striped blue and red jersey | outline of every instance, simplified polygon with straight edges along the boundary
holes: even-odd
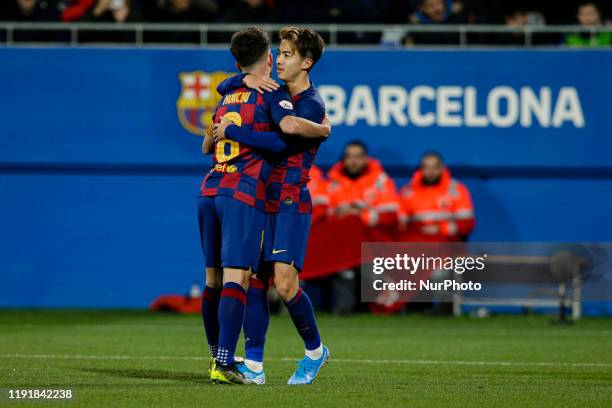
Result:
[[[266,187],[272,172],[272,165],[264,156],[264,152],[244,144],[231,140],[226,139],[215,143],[213,147],[213,160],[209,172],[203,180],[200,190],[201,196],[229,196],[263,211],[266,207]],[[219,123],[223,116],[244,128],[254,131],[263,131],[278,130],[278,125],[283,118],[288,115],[295,115],[288,92],[284,89],[279,89],[273,92],[260,93],[247,87],[242,87],[233,90],[223,95],[214,116],[214,123]]]
[[[321,143],[322,139],[308,139],[292,137],[293,138],[285,138],[289,145],[287,149],[274,156],[271,160],[274,166],[266,188],[266,212],[289,212],[312,213],[312,203],[307,184],[310,179],[309,172]],[[325,114],[325,104],[316,88],[312,84],[309,88],[292,97],[293,105],[297,116],[319,123],[323,121]]]

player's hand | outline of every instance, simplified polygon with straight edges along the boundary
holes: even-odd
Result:
[[[214,128],[214,141],[217,142],[221,140],[225,139],[225,131],[228,125],[234,124],[229,120],[225,118],[222,118],[220,122],[221,123],[216,124]]]
[[[259,77],[252,74],[247,74],[243,79],[243,83],[250,88],[254,89],[263,94],[265,90],[271,92],[277,90],[280,86],[275,80],[269,77]]]

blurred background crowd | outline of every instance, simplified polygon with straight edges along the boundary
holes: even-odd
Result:
[[[534,40],[534,44],[556,44],[609,46],[612,42],[611,33],[600,33],[594,36],[587,33],[590,28],[608,24],[612,7],[612,0],[585,1],[571,0],[561,2],[516,0],[321,0],[305,2],[297,0],[55,0],[7,0],[0,3],[0,21],[23,22],[98,22],[114,23],[136,22],[159,23],[246,23],[250,24],[284,22],[301,23],[339,23],[429,25],[458,24],[493,24],[516,28],[531,26],[580,25],[585,27],[586,33],[542,35]],[[459,43],[459,35],[455,33],[433,33],[384,31],[380,33],[358,33],[346,34],[339,42],[352,43],[394,43],[400,45],[437,44],[450,45]],[[524,44],[523,33],[518,32],[507,34],[486,33],[470,40],[486,44]],[[170,41],[189,42],[190,38],[186,36],[174,36]],[[94,40],[118,41],[107,33]]]

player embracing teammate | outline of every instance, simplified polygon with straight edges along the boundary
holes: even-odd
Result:
[[[280,88],[270,78],[272,60],[267,35],[259,29],[251,28],[233,34],[231,49],[242,74],[229,79],[220,85],[221,100],[214,118],[214,142],[209,131],[202,146],[205,153],[214,152],[213,164],[202,185],[199,207],[199,219],[206,265],[206,284],[202,306],[203,321],[212,359],[211,380],[220,382],[264,384],[266,379],[263,370],[263,350],[269,319],[266,295],[267,283],[271,274],[278,291],[288,308],[292,319],[305,344],[305,354],[288,384],[310,384],[329,357],[329,351],[321,342],[311,302],[299,286],[298,274],[303,264],[310,225],[311,201],[307,186],[309,171],[322,138],[329,134],[329,124],[322,125],[325,113],[323,101],[310,82],[308,73],[321,56],[324,44],[320,36],[312,30],[291,27],[281,30],[281,40],[277,61],[278,77],[286,81],[286,89]],[[233,360],[236,345],[243,323],[246,340],[246,359],[244,363]]]

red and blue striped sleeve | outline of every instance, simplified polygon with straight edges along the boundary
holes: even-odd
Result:
[[[225,129],[225,134],[226,138],[230,139],[249,146],[271,151],[276,152],[282,151],[289,146],[284,136],[278,132],[258,132],[242,127],[231,125]]]

